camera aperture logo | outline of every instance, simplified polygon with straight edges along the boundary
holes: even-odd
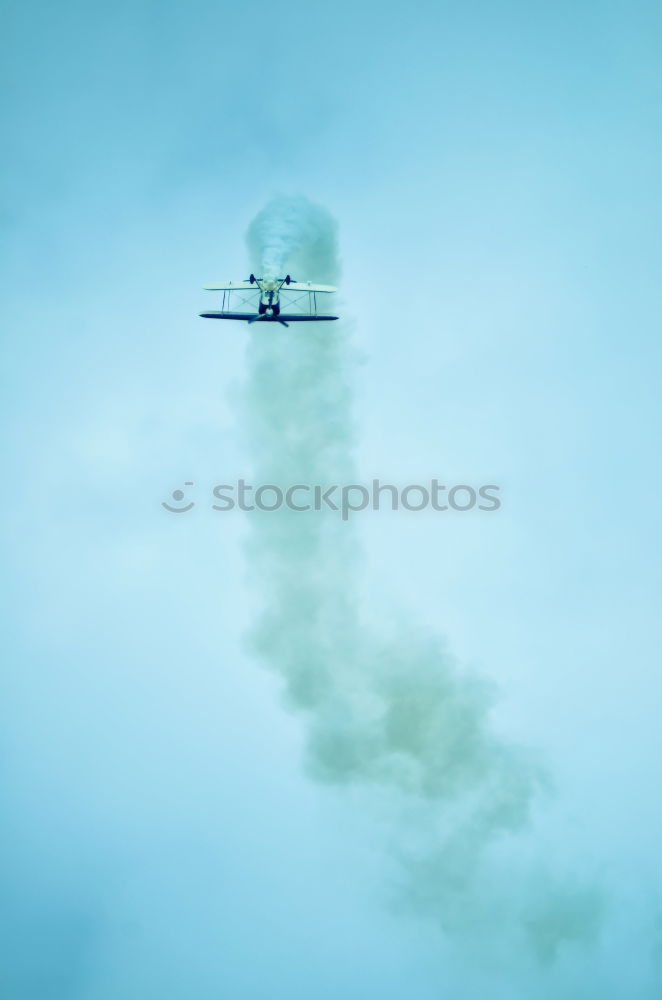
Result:
[[[368,510],[377,512],[381,510],[415,512],[430,510],[438,512],[467,512],[471,511],[494,512],[501,508],[500,487],[494,484],[475,486],[463,483],[449,486],[434,478],[424,485],[416,483],[398,486],[374,478],[370,486],[363,484],[311,484],[297,483],[285,486],[272,483],[253,485],[241,478],[234,483],[219,484],[212,487],[206,506],[216,512],[226,513],[235,511],[269,513],[284,510],[305,514],[330,511],[338,514],[343,521],[348,521],[352,515]],[[170,513],[187,513],[200,504],[192,498],[193,492],[178,488],[173,490],[169,501],[162,501],[161,506]],[[195,487],[195,481],[184,481],[184,487]]]

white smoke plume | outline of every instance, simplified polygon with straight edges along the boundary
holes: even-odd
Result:
[[[494,853],[526,831],[534,802],[547,780],[533,753],[506,744],[493,733],[490,716],[494,690],[486,680],[457,666],[441,639],[414,626],[387,627],[377,636],[362,626],[359,614],[360,556],[353,527],[332,511],[303,513],[283,511],[251,515],[250,560],[254,584],[260,593],[264,609],[250,636],[253,649],[282,678],[289,702],[304,713],[307,721],[307,770],[317,781],[361,789],[361,800],[379,802],[380,816],[388,816],[389,849],[397,860],[401,899],[417,912],[431,915],[449,932],[494,927],[509,919],[528,937],[541,960],[553,959],[564,940],[589,940],[600,923],[601,896],[588,886],[569,892],[539,877],[535,889],[525,875],[494,877]],[[252,326],[248,351],[249,373],[244,412],[257,482],[279,484],[325,484],[358,481],[353,464],[352,370],[354,361],[347,322],[329,324]],[[334,284],[339,278],[336,225],[325,209],[297,197],[270,202],[249,227],[248,243],[254,271]]]

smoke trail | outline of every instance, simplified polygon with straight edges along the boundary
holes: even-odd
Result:
[[[398,626],[375,636],[362,627],[358,615],[360,567],[352,526],[331,511],[300,513],[285,510],[251,516],[250,557],[255,586],[262,591],[263,611],[250,636],[254,651],[283,678],[289,702],[308,714],[307,769],[317,781],[372,790],[389,817],[392,850],[399,860],[402,896],[415,911],[432,915],[449,931],[503,920],[505,909],[516,909],[541,958],[552,958],[562,940],[589,938],[597,927],[601,901],[591,889],[578,890],[572,896],[549,887],[543,897],[511,882],[508,900],[487,891],[487,860],[492,848],[528,825],[533,802],[546,780],[533,756],[496,738],[489,723],[493,692],[488,682],[459,668],[439,638],[414,627]],[[341,320],[332,325],[254,327],[248,349],[249,377],[245,399],[245,417],[258,483],[323,484],[358,481],[354,470],[351,377],[353,362],[348,325]],[[276,199],[250,225],[248,243],[254,269],[319,282],[337,283],[339,275],[336,228],[327,211],[302,199]]]

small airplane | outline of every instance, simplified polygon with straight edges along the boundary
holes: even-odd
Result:
[[[290,322],[315,322],[337,320],[337,316],[317,313],[317,294],[333,293],[337,289],[333,286],[294,281],[289,274],[282,278],[271,276],[259,278],[253,274],[244,282],[229,282],[204,286],[206,290],[223,291],[223,301],[221,310],[203,312],[198,315],[204,318],[242,320],[251,324],[257,321],[270,322],[277,322],[287,327]],[[308,312],[281,312],[281,290],[288,292],[298,293],[295,298],[287,303],[289,308],[303,300],[306,292]],[[234,292],[239,294],[240,304],[253,308],[253,312],[237,312],[230,309],[231,297]],[[251,302],[246,298],[246,293],[259,292],[259,301],[255,312],[255,301]]]

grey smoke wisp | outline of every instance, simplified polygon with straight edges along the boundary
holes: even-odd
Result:
[[[562,941],[590,939],[599,924],[600,896],[589,887],[569,892],[544,876],[496,876],[494,854],[505,851],[502,867],[518,852],[512,845],[529,825],[534,804],[547,782],[535,755],[496,736],[490,717],[495,691],[487,680],[458,666],[440,638],[412,624],[367,629],[360,620],[361,558],[353,525],[319,511],[304,515],[284,510],[250,518],[249,554],[252,580],[263,606],[249,638],[254,652],[282,678],[288,702],[305,714],[307,729],[307,770],[315,780],[360,791],[387,819],[386,845],[395,861],[401,901],[416,912],[431,916],[449,932],[499,924],[510,916],[543,960],[553,958]],[[353,463],[352,369],[356,362],[350,342],[350,325],[342,319],[335,324],[251,327],[243,413],[256,475],[262,483],[319,483],[359,481]],[[252,268],[335,285],[339,279],[336,224],[323,208],[296,197],[272,201],[250,224],[248,242]]]

